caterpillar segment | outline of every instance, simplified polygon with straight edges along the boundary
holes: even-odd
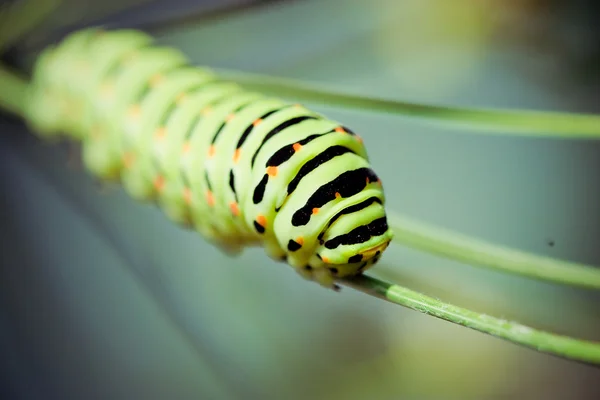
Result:
[[[222,81],[209,70],[192,66],[179,50],[155,46],[149,36],[133,30],[105,32],[99,29],[88,29],[71,34],[57,45],[49,48],[37,59],[29,94],[28,122],[44,138],[50,139],[62,134],[82,142],[84,165],[100,179],[119,181],[134,199],[156,203],[173,222],[196,230],[210,242],[229,254],[238,254],[247,246],[262,246],[271,258],[288,262],[302,277],[336,289],[335,279],[361,273],[376,264],[394,236],[386,221],[382,183],[370,166],[366,150],[360,137],[346,127],[306,108],[245,90],[236,84]]]

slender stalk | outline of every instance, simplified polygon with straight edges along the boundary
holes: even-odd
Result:
[[[0,66],[0,109],[10,112],[19,116],[23,116],[25,111],[26,103],[26,91],[28,83],[26,79],[14,72],[1,65]]]
[[[516,274],[536,279],[591,289],[600,289],[600,269],[592,266],[545,257],[493,244],[419,221],[414,220],[406,216],[388,212],[388,220],[395,234],[394,241],[410,247],[476,266],[491,268],[502,272]]]
[[[428,122],[442,122],[445,128],[450,127],[449,123],[453,123],[457,129],[471,129],[484,133],[496,132],[505,135],[514,135],[576,139],[600,138],[600,115],[523,110],[468,108],[429,105],[403,101],[381,99],[359,95],[348,94],[329,85],[308,84],[294,80],[227,70],[217,70],[223,78],[237,83],[249,89],[283,97],[289,97],[300,101],[367,111],[371,111],[421,118]]]
[[[573,360],[591,363],[600,365],[600,342],[594,342],[581,340],[537,330],[518,323],[493,317],[448,304],[420,293],[401,286],[388,283],[375,278],[363,275],[349,279],[341,280],[340,282],[359,291],[381,298],[393,303],[457,324],[525,346],[541,352],[546,353]]]

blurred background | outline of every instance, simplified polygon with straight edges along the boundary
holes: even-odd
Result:
[[[39,142],[18,120],[0,114],[0,395],[1,399],[540,399],[600,399],[600,369],[548,356],[346,289],[334,294],[299,278],[288,266],[270,261],[259,248],[232,259],[205,243],[200,236],[171,224],[154,206],[135,203],[117,187],[103,187],[70,159],[64,146]],[[4,60],[27,71],[38,50],[75,29],[92,24],[143,29],[155,35],[160,43],[180,48],[197,64],[294,78],[315,83],[335,84],[351,93],[438,104],[600,113],[600,35],[598,2],[545,0],[382,0],[210,1],[89,0],[67,1],[41,25],[4,55]],[[312,107],[343,123],[364,137],[372,163],[384,182],[390,209],[490,241],[549,256],[600,265],[600,142],[478,135],[403,117],[352,111],[331,107]],[[452,303],[542,329],[600,341],[600,295],[471,267],[394,245],[370,273]]]

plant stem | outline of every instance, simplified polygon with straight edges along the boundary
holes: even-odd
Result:
[[[8,111],[19,116],[23,116],[25,112],[27,87],[28,83],[26,79],[11,71],[0,64],[0,109]]]
[[[225,79],[236,82],[249,89],[273,95],[330,106],[334,105],[344,108],[378,112],[421,118],[428,122],[443,122],[445,128],[450,127],[449,123],[454,123],[457,128],[476,130],[480,133],[495,132],[505,135],[516,135],[573,139],[600,138],[600,116],[591,114],[580,114],[543,111],[500,109],[486,109],[480,108],[435,106],[403,101],[381,99],[357,95],[347,94],[328,85],[305,84],[294,80],[219,69],[218,73]]]
[[[582,340],[541,331],[514,322],[496,318],[448,304],[398,285],[391,284],[368,276],[363,275],[339,281],[346,285],[360,291],[435,317],[485,333],[546,353],[569,359],[596,364],[600,364],[600,343]]]
[[[545,257],[496,245],[449,230],[427,224],[392,212],[388,212],[389,223],[395,233],[394,240],[407,246],[476,266],[481,266],[507,273],[517,274],[540,280],[548,281],[591,289],[600,289],[600,269],[592,266]]]

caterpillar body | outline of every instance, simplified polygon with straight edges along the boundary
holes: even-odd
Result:
[[[32,129],[48,139],[62,134],[82,142],[83,164],[101,179],[121,182],[129,194],[137,200],[156,202],[172,221],[197,230],[209,241],[228,253],[238,255],[245,246],[263,246],[269,257],[287,262],[301,275],[326,287],[336,288],[335,279],[361,273],[376,263],[394,235],[387,224],[382,183],[370,166],[365,148],[359,136],[340,124],[301,106],[245,90],[236,84],[223,81],[208,69],[194,67],[179,50],[154,45],[150,36],[135,30],[107,31],[91,28],[68,35],[60,44],[45,49],[36,62],[29,91],[27,119]]]

